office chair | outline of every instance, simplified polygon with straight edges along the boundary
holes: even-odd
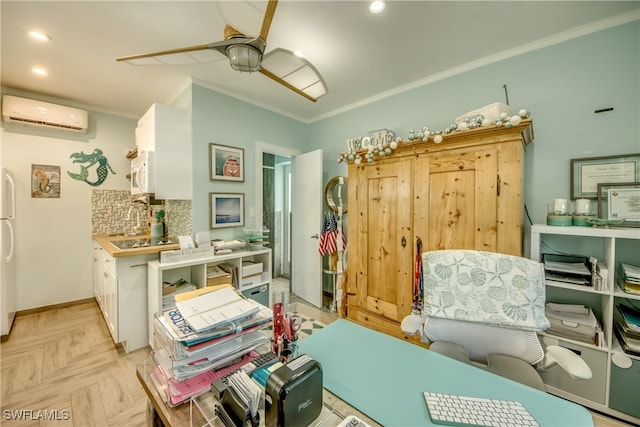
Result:
[[[545,355],[536,333],[547,329],[550,325],[544,314],[545,299],[544,269],[542,264],[522,257],[472,250],[442,250],[423,253],[424,306],[422,316],[414,314],[405,317],[401,324],[402,331],[409,336],[419,333],[422,342],[429,343],[432,350],[499,375],[544,391],[544,384],[534,365],[539,369],[546,369],[558,363],[572,378],[590,379],[592,374],[590,368],[582,358],[567,348],[552,345],[547,346]]]

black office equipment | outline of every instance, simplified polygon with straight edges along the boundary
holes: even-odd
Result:
[[[265,420],[267,426],[300,426],[307,425],[319,416],[322,408],[323,377],[321,364],[307,355],[302,355],[273,371],[269,377],[265,389]]]

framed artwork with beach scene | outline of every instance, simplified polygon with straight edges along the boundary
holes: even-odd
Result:
[[[210,228],[220,228],[242,226],[244,225],[244,193],[210,193]]]

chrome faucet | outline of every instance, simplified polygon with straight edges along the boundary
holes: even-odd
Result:
[[[140,211],[138,206],[134,205],[132,205],[129,209],[126,218],[127,222],[131,220],[131,214],[134,209],[135,209],[136,213],[136,225],[134,228],[135,234],[141,234],[142,228],[140,222]]]

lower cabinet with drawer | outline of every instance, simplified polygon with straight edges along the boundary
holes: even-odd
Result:
[[[158,254],[150,254],[119,257],[115,258],[97,243],[94,246],[94,294],[113,340],[117,344],[121,343],[126,353],[130,352],[146,346],[148,342],[147,309],[147,263],[158,258]]]

